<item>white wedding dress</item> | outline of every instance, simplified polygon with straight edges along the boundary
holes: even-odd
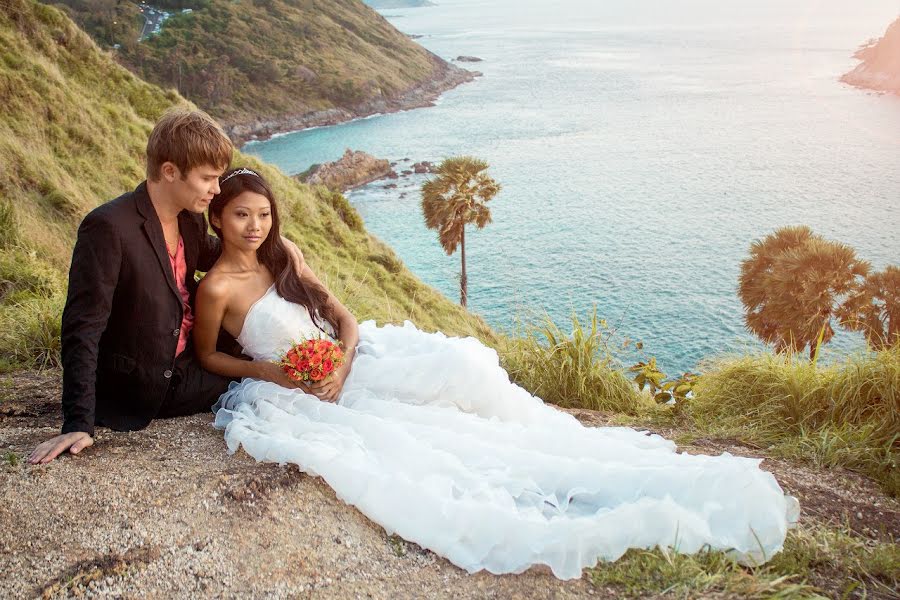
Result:
[[[418,330],[412,325],[378,327],[370,320],[359,326],[360,342],[339,402],[328,403],[301,392],[250,378],[233,384],[214,406],[216,427],[223,428],[230,452],[241,446],[258,461],[296,464],[304,472],[323,477],[340,498],[386,529],[439,554],[468,572],[518,573],[538,564],[548,565],[559,579],[577,578],[598,560],[617,560],[628,548],[666,547],[691,554],[705,548],[727,550],[743,563],[762,563],[781,549],[789,527],[798,520],[798,501],[784,494],[772,474],[759,469],[760,460],[724,454],[720,456],[677,454],[675,444],[661,437],[623,427],[588,428],[509,381],[496,353],[473,338],[457,338]],[[316,334],[307,309],[280,298],[273,286],[250,308],[238,340],[253,359],[278,360],[293,341]]]

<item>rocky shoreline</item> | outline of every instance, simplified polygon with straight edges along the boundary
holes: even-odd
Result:
[[[858,88],[880,92],[900,95],[900,17],[887,28],[883,38],[870,42],[859,49],[853,56],[863,61],[855,68],[841,77],[841,81]]]
[[[472,81],[483,73],[463,69],[431,54],[432,62],[434,66],[431,77],[398,95],[389,97],[375,97],[351,108],[337,107],[319,111],[288,115],[267,119],[259,119],[248,122],[223,124],[225,131],[238,146],[250,141],[267,139],[277,134],[297,131],[313,127],[337,125],[344,122],[377,114],[384,114],[431,106],[441,94],[462,84]]]
[[[315,166],[305,177],[297,177],[311,185],[323,185],[331,189],[342,192],[388,176],[393,172],[390,162],[385,159],[378,159],[362,151],[354,151],[348,148],[340,160]]]
[[[416,174],[435,173],[436,165],[429,161],[412,162],[410,157],[391,162],[386,159],[380,159],[361,151],[357,151],[347,148],[340,160],[315,165],[305,172],[292,176],[300,181],[312,185],[323,185],[335,191],[344,192],[381,179],[395,180]],[[396,168],[400,168],[400,163],[407,163],[398,175]],[[398,184],[392,183],[383,187],[396,188]]]

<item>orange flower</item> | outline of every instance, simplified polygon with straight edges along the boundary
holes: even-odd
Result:
[[[317,338],[302,341],[292,345],[280,363],[284,372],[294,381],[321,381],[327,377],[343,364],[344,354],[340,347],[339,343],[323,338]]]

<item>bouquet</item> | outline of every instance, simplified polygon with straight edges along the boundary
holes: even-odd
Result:
[[[293,344],[281,361],[281,368],[293,381],[316,382],[322,381],[344,363],[344,354],[339,344],[323,338],[319,337],[302,341]]]

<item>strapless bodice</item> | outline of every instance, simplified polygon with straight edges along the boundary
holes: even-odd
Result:
[[[323,326],[330,335],[326,336],[316,326],[310,316],[308,309],[302,305],[290,302],[281,297],[273,284],[249,309],[237,340],[242,347],[245,354],[256,360],[279,360],[287,351],[293,342],[320,336],[333,338],[333,329],[323,320]]]

